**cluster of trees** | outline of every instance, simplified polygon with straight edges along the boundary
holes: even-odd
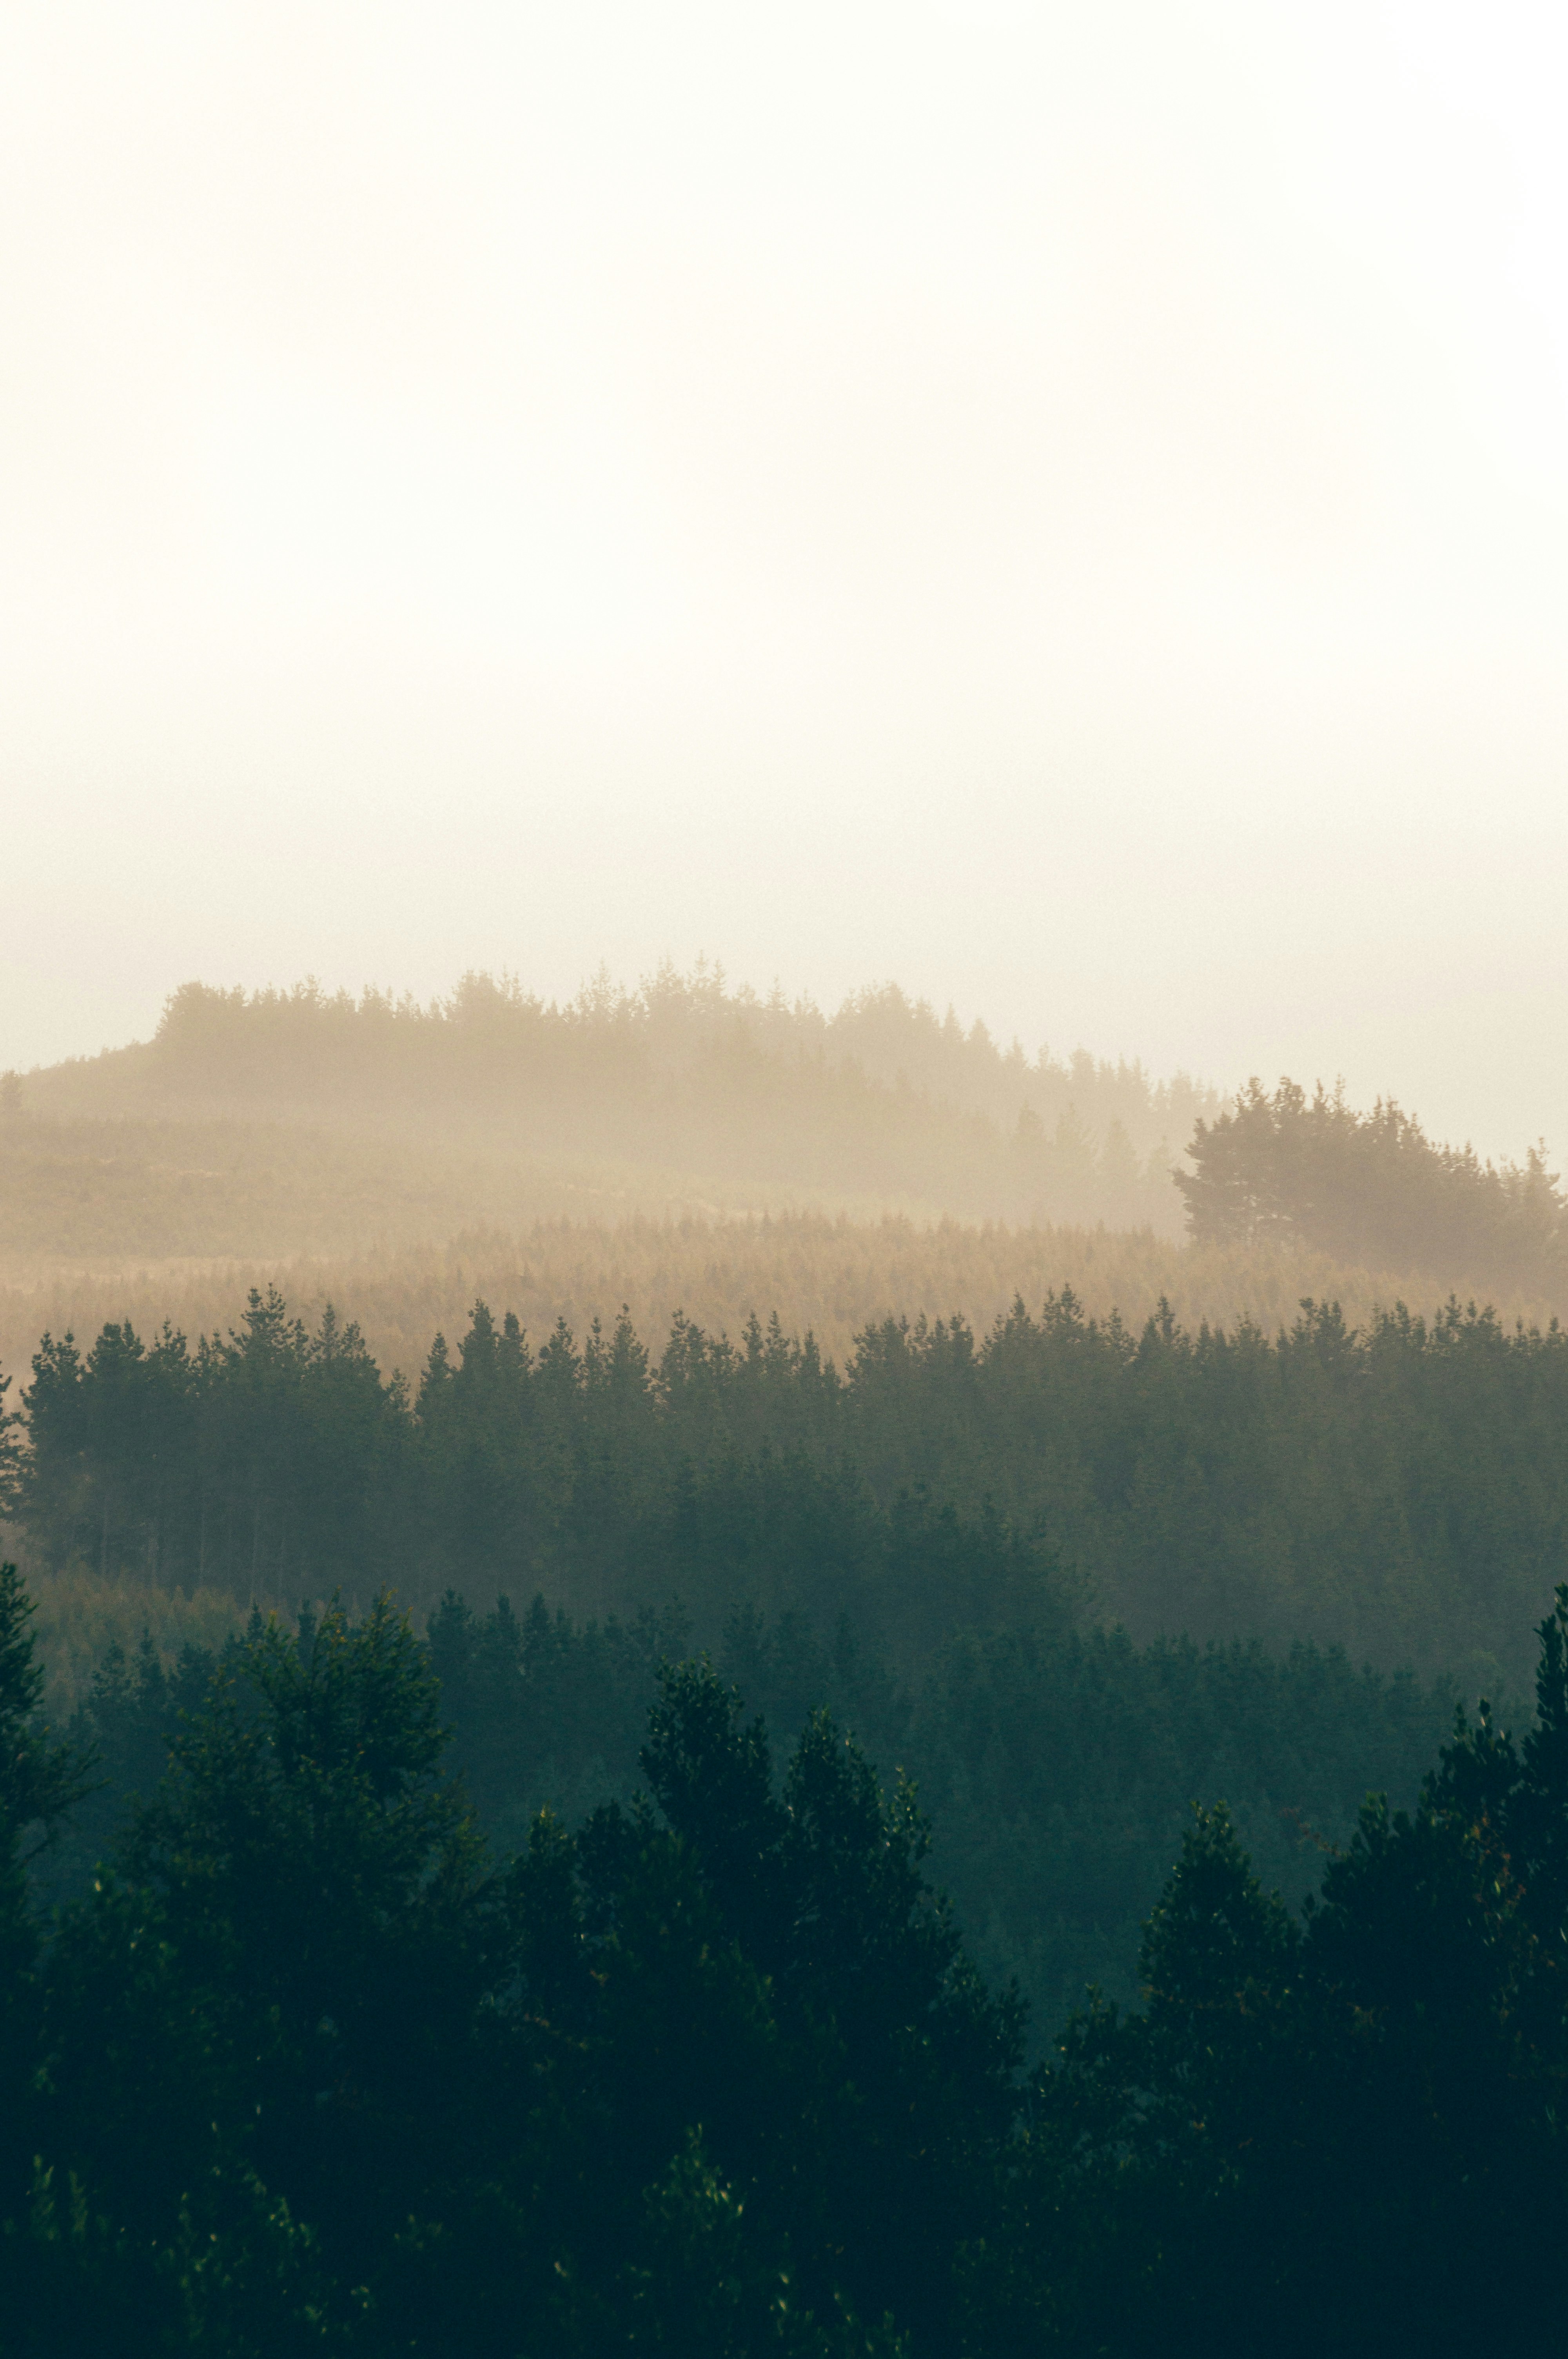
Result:
[[[567,1005],[543,1002],[509,978],[473,974],[428,1006],[379,992],[327,995],[315,984],[251,994],[190,983],[172,995],[152,1041],[7,1082],[0,1154],[13,1255],[286,1255],[446,1239],[475,1224],[805,1204],[829,1211],[1149,1230],[1197,1244],[1249,1253],[1306,1252],[1360,1273],[1430,1274],[1444,1283],[1549,1306],[1568,1296],[1568,1207],[1539,1147],[1518,1167],[1436,1143],[1391,1099],[1360,1114],[1336,1091],[1250,1082],[1231,1103],[1184,1076],[1158,1084],[1136,1063],[1026,1054],[890,986],[856,995],[834,1014],[666,968],[632,992],[600,978]]]
[[[891,988],[861,995],[828,1018],[808,1004],[729,991],[717,973],[683,977],[666,970],[633,993],[599,982],[564,1007],[526,995],[510,979],[470,974],[449,997],[425,1006],[374,992],[329,996],[314,985],[252,995],[191,984],[173,994],[153,1041],[27,1078],[26,1103],[45,1115],[216,1114],[394,1130],[402,1145],[447,1151],[456,1139],[492,1164],[524,1160],[556,1171],[596,1166],[646,1204],[662,1193],[810,1197],[865,1207],[892,1203],[975,1217],[1180,1225],[1169,1166],[1197,1112],[1217,1109],[1217,1097],[1184,1079],[1156,1085],[1139,1066],[1001,1049],[980,1023],[968,1029]]]
[[[955,1629],[1087,1610],[1135,1632],[1343,1644],[1355,1658],[1478,1679],[1524,1676],[1516,1641],[1562,1574],[1568,1515],[1568,1336],[1505,1329],[1490,1313],[1452,1308],[1430,1324],[1396,1310],[1353,1332],[1333,1307],[1306,1305],[1287,1332],[1183,1330],[1167,1311],[1137,1334],[1056,1296],[1035,1317],[1020,1306],[979,1339],[962,1321],[869,1327],[842,1371],[773,1321],[730,1342],[677,1317],[656,1360],[625,1319],[577,1344],[562,1324],[534,1352],[515,1320],[477,1307],[455,1350],[438,1335],[416,1386],[384,1379],[356,1331],[327,1314],[309,1331],[275,1294],[254,1296],[239,1330],[198,1343],[109,1324],[90,1349],[47,1337],[36,1356],[9,1489],[38,1560],[268,1597],[371,1593],[384,1577],[417,1605],[454,1585],[479,1605],[539,1590],[572,1612],[634,1612],[680,1594],[708,1644],[737,1604],[800,1608],[824,1625],[847,1610],[863,1638],[909,1664]]]
[[[1453,1717],[1449,1690],[1352,1669],[1343,1655],[1301,1647],[1281,1659],[1254,1646],[1206,1649],[1163,1639],[1140,1650],[1121,1631],[1077,1631],[1037,1619],[947,1639],[909,1677],[857,1639],[845,1615],[822,1636],[798,1609],[770,1618],[752,1608],[732,1614],[711,1656],[719,1671],[787,1743],[826,1705],[879,1762],[902,1764],[935,1816],[935,1866],[976,1956],[992,1981],[1018,1980],[1043,2027],[1059,2022],[1092,1982],[1119,1998],[1131,1995],[1139,1930],[1177,1853],[1192,1798],[1223,1793],[1263,1873],[1289,1895],[1303,1895],[1317,1874],[1321,1844],[1346,1838],[1369,1788],[1409,1802]],[[579,1623],[537,1600],[519,1617],[505,1600],[481,1614],[450,1592],[429,1614],[426,1644],[460,1769],[493,1848],[520,1848],[537,1810],[547,1805],[571,1825],[610,1796],[629,1801],[661,1665],[690,1652],[690,1619],[673,1603],[631,1620]],[[198,1708],[218,1667],[213,1651],[189,1644],[168,1663],[146,1635],[136,1650],[111,1645],[67,1734],[100,1761],[103,1786],[81,1806],[50,1864],[53,1889],[84,1892],[129,1793],[153,1791],[180,1712]]]
[[[9,1571],[0,1589],[0,2316],[18,2359],[72,2350],[268,2359],[317,2352],[514,2359],[677,2350],[694,2359],[1005,2359],[1010,2353],[1429,2353],[1556,2339],[1568,2162],[1568,1590],[1542,1627],[1535,1726],[1518,1746],[1485,1712],[1444,1747],[1412,1813],[1371,1802],[1302,1916],[1260,1888],[1222,1808],[1199,1815],[1144,1938],[1140,2006],[1076,2016],[1032,2071],[1017,1996],[986,1990],[927,1875],[925,1826],[902,1777],[886,1784],[826,1711],[809,1712],[786,1760],[706,1662],[658,1664],[635,1793],[569,1823],[543,1812],[518,1848],[488,1843],[446,1755],[446,1702],[509,1652],[541,1711],[580,1643],[536,1622],[514,1643],[449,1606],[425,1647],[389,1604],[262,1624],[186,1684],[186,1709],[90,1891],[47,1913],[27,1853],[80,1807],[89,1767],[39,1727],[24,1593]]]
[[[1072,1115],[1099,1136],[1118,1124],[1139,1156],[1186,1135],[1197,1114],[1217,1110],[1216,1093],[1184,1077],[1156,1084],[1139,1064],[1001,1048],[979,1019],[968,1028],[890,984],[853,995],[831,1016],[808,1001],[728,987],[721,971],[701,964],[688,976],[666,965],[634,989],[615,986],[603,973],[566,1006],[545,1002],[508,977],[470,972],[449,996],[425,1006],[381,993],[325,995],[315,984],[249,995],[190,983],[171,995],[152,1047],[158,1071],[222,1095],[240,1088],[283,1098],[298,1093],[406,1094],[486,1105],[583,1090],[633,1101],[650,1080],[709,1068],[734,1085],[759,1063],[771,1071],[804,1059],[827,1073],[849,1072],[1012,1129],[1026,1110],[1046,1132]]]
[[[1568,1273],[1568,1207],[1541,1147],[1530,1150],[1524,1165],[1483,1163],[1469,1146],[1458,1150],[1429,1140],[1418,1122],[1390,1099],[1364,1115],[1346,1104],[1342,1085],[1330,1095],[1320,1083],[1310,1101],[1300,1085],[1283,1079],[1271,1097],[1255,1077],[1228,1111],[1197,1121],[1188,1150],[1194,1169],[1173,1175],[1186,1205],[1189,1234],[1199,1243],[1303,1244],[1355,1265],[1395,1270],[1424,1269],[1488,1288],[1556,1289]]]

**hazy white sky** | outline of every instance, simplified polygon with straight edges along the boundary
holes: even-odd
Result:
[[[1023,1036],[1237,1078],[1344,1072],[1357,1097],[1391,1088],[1439,1129],[1511,1153],[1541,1129],[1568,1156],[1568,19],[1546,5],[1100,0],[1100,5],[413,4],[8,1],[0,40],[0,1066],[144,1035],[178,980],[382,982],[429,993],[484,962],[551,992],[706,951],[740,977],[824,997],[887,976]]]

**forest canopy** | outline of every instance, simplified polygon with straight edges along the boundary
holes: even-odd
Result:
[[[45,1338],[35,1357],[8,1480],[38,1561],[265,1597],[369,1593],[384,1579],[421,1606],[453,1584],[478,1604],[539,1591],[573,1612],[633,1612],[681,1593],[706,1640],[738,1603],[851,1612],[865,1636],[907,1658],[957,1626],[981,1627],[1051,1607],[1124,1621],[1134,1633],[1343,1644],[1358,1658],[1470,1677],[1472,1662],[1503,1661],[1562,1573],[1568,1516],[1568,1334],[1519,1329],[1455,1305],[1430,1323],[1396,1310],[1352,1331],[1332,1305],[1304,1304],[1288,1330],[1184,1331],[1166,1309],[1135,1332],[1057,1295],[978,1334],[962,1321],[880,1321],[863,1330],[841,1370],[804,1337],[753,1319],[733,1342],[678,1316],[654,1350],[624,1317],[578,1340],[562,1321],[537,1342],[480,1302],[455,1340],[437,1334],[415,1385],[382,1374],[357,1331],[327,1310],[310,1326],[259,1291],[238,1328],[196,1340],[110,1322],[86,1351],[70,1335]]]
[[[1229,1110],[1197,1122],[1187,1151],[1194,1169],[1173,1175],[1186,1205],[1189,1235],[1198,1244],[1297,1244],[1367,1266],[1444,1272],[1493,1288],[1560,1286],[1568,1262],[1568,1211],[1557,1176],[1547,1170],[1543,1146],[1530,1149],[1523,1165],[1483,1163],[1468,1145],[1461,1150],[1430,1141],[1417,1121],[1388,1099],[1361,1114],[1346,1103],[1342,1086],[1330,1094],[1320,1083],[1310,1099],[1298,1084],[1283,1079],[1271,1097],[1255,1077]]]
[[[22,1108],[56,1119],[368,1128],[443,1165],[458,1151],[491,1165],[518,1165],[535,1199],[568,1171],[602,1199],[628,1192],[645,1208],[661,1197],[712,1194],[746,1203],[810,1201],[867,1212],[891,1206],[972,1218],[1084,1220],[1176,1229],[1170,1167],[1198,1112],[1218,1109],[1217,1096],[1184,1077],[1156,1083],[1138,1064],[1003,1048],[979,1021],[967,1027],[890,985],[855,995],[830,1016],[807,1001],[730,989],[713,969],[684,976],[666,967],[633,991],[600,978],[564,1006],[525,993],[514,979],[470,973],[449,995],[424,1005],[381,992],[328,995],[313,984],[249,994],[190,983],[172,994],[153,1040],[27,1077]],[[480,1182],[467,1219],[498,1214],[492,1174]],[[16,1116],[0,1123],[0,1144],[18,1152]],[[449,1193],[453,1174],[430,1175]]]
[[[1051,1129],[1069,1109],[1098,1137],[1119,1122],[1135,1155],[1185,1137],[1196,1114],[1214,1106],[1216,1094],[1184,1077],[1156,1084],[1138,1064],[1003,1048],[979,1019],[968,1027],[889,984],[852,995],[831,1015],[809,1001],[729,987],[720,971],[701,966],[687,976],[666,965],[634,989],[615,985],[603,973],[564,1006],[525,992],[513,977],[470,972],[449,995],[424,1005],[373,991],[329,995],[308,982],[287,992],[222,991],[192,982],[171,995],[151,1047],[153,1068],[183,1086],[288,1093],[396,1087],[451,1101],[607,1088],[631,1099],[651,1084],[703,1072],[736,1082],[754,1068],[813,1063],[826,1074],[849,1074],[1014,1128],[1024,1110]]]
[[[709,1662],[657,1654],[632,1791],[568,1821],[546,1810],[497,1844],[450,1759],[450,1705],[481,1777],[507,1733],[492,1710],[485,1762],[475,1680],[534,1690],[511,1728],[563,1716],[561,1635],[535,1615],[514,1644],[445,1608],[425,1646],[389,1602],[262,1620],[151,1704],[142,1777],[81,1897],[52,1905],[38,1865],[69,1842],[92,1770],[80,1741],[38,1724],[27,1593],[9,1566],[0,1581],[0,2309],[7,2354],[282,2359],[324,2351],[370,2359],[586,2359],[675,2351],[703,2359],[1008,2359],[1008,2354],[1457,2353],[1489,2340],[1552,2347],[1568,2190],[1568,2015],[1561,1967],[1568,1886],[1568,1590],[1541,1627],[1535,1720],[1516,1741],[1487,1709],[1456,1726],[1408,1810],[1374,1795],[1300,1909],[1260,1884],[1223,1802],[1197,1811],[1142,1936],[1137,2003],[1126,2013],[1092,1995],[1026,2064],[1027,2016],[1015,1989],[988,1987],[931,1873],[928,1827],[909,1782],[821,1708],[783,1743]],[[104,1737],[149,1695],[109,1673],[93,1707]]]

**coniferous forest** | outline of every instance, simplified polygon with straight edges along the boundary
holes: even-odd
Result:
[[[981,1268],[994,1310],[846,1312],[863,1226],[786,1211],[742,1233],[837,1329],[735,1298],[721,1223],[628,1232],[705,1310],[550,1311],[546,1256],[520,1318],[502,1247],[495,1287],[418,1327],[437,1293],[410,1278],[385,1358],[306,1262],[208,1325],[125,1314],[50,1323],[0,1377],[0,1512],[19,1562],[0,1582],[4,1814],[0,2353],[593,2354],[1430,2352],[1552,2334],[1564,2212],[1560,2125],[1568,2055],[1568,1364],[1562,1329],[1487,1305],[1553,1299],[1565,1215],[1541,1155],[1517,1169],[1433,1143],[1400,1107],[1254,1083],[1232,1103],[1120,1069],[1022,1059],[884,993],[828,1018],[668,979],[557,1011],[477,982],[445,1005],[184,992],[148,1049],[29,1079],[1,1107],[29,1237],[62,1170],[81,1180],[61,1221],[183,1197],[146,1141],[270,1133],[278,1175],[318,1119],[323,1198],[366,1158],[396,1167],[404,1117],[558,1123],[581,1147],[623,1093],[642,1154],[687,1125],[713,1169],[744,1139],[748,1089],[802,1111],[818,1178],[1004,1189],[1068,1167],[1112,1223],[1162,1188],[1188,1242],[1128,1230],[884,1225],[871,1288]],[[1075,1275],[1143,1273],[1144,1311],[1087,1306],[1067,1278],[996,1303],[998,1277],[1073,1252]],[[1265,1272],[1271,1319],[1216,1293]],[[1428,1276],[1418,1310],[1374,1273]]]
[[[1568,870],[1568,311],[1563,17],[1546,7],[941,1],[28,5],[0,30],[0,2359],[1514,2359],[1568,2352],[1568,1183],[1560,877]]]
[[[436,1336],[414,1383],[383,1375],[357,1332],[326,1310],[309,1328],[272,1291],[254,1296],[237,1328],[196,1341],[110,1323],[85,1350],[71,1336],[42,1338],[7,1449],[15,1508],[43,1560],[255,1597],[370,1596],[384,1580],[420,1609],[454,1587],[476,1608],[539,1593],[575,1614],[633,1614],[679,1597],[705,1640],[738,1603],[804,1612],[827,1632],[840,1612],[903,1662],[943,1631],[1060,1606],[1152,1634],[1338,1645],[1385,1668],[1529,1669],[1519,1635],[1552,1588],[1568,1504],[1568,1344],[1560,1330],[1508,1332],[1487,1310],[1452,1307],[1429,1323],[1397,1308],[1352,1331],[1334,1305],[1303,1303],[1288,1330],[1186,1332],[1165,1312],[1137,1332],[1085,1317],[1069,1294],[1013,1310],[978,1338],[964,1321],[885,1321],[862,1332],[842,1371],[803,1339],[752,1319],[735,1342],[678,1319],[653,1348],[622,1319],[578,1341],[561,1322],[536,1347],[514,1318],[475,1304],[460,1336]]]
[[[656,1662],[630,1794],[573,1817],[544,1810],[500,1843],[455,1765],[451,1711],[481,1793],[526,1775],[529,1744],[625,1701],[626,1656],[611,1644],[595,1663],[540,1616],[519,1633],[447,1603],[424,1644],[389,1601],[263,1621],[168,1684],[114,1665],[66,1742],[38,1726],[27,1594],[10,1568],[0,1584],[0,1711],[4,1715],[4,2339],[8,2351],[295,2353],[1458,2351],[1491,2335],[1552,2348],[1560,2314],[1568,1832],[1568,1589],[1541,1627],[1536,1716],[1519,1744],[1488,1712],[1457,1721],[1408,1810],[1370,1799],[1297,1910],[1258,1881],[1224,1804],[1195,1813],[1141,1938],[1138,2009],[1093,1997],[1040,2050],[1014,1987],[988,1988],[932,1880],[918,1795],[824,1707],[780,1745],[708,1660]],[[40,1848],[91,1798],[92,1723],[140,1778],[108,1856],[43,1920],[42,1899],[70,1847]],[[1349,1706],[1363,1738],[1387,1697]]]

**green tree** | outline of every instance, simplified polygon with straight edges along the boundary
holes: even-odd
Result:
[[[1568,2220],[1568,2155],[1562,2131],[1568,2087],[1568,1587],[1542,1628],[1537,1724],[1518,1747],[1483,1713],[1458,1729],[1410,1816],[1374,1799],[1299,1921],[1257,1883],[1224,1810],[1200,1815],[1143,1946],[1144,2010],[1129,2017],[1098,2006],[1070,2027],[1037,2090],[1035,2125],[1013,2188],[1011,2226],[978,2265],[977,2343],[999,2353],[1054,2339],[1061,2347],[1129,2352],[1450,2352],[1491,2334],[1520,2347],[1547,2346],[1561,2329],[1561,2249]]]
[[[1173,1176],[1185,1202],[1189,1234],[1197,1242],[1303,1242],[1379,1269],[1425,1269],[1489,1286],[1549,1285],[1562,1269],[1568,1210],[1541,1146],[1530,1149],[1523,1166],[1483,1164],[1470,1147],[1456,1149],[1428,1140],[1419,1123],[1391,1101],[1380,1101],[1365,1115],[1347,1105],[1342,1083],[1330,1095],[1320,1083],[1310,1101],[1299,1084],[1282,1079],[1271,1098],[1254,1076],[1230,1109],[1195,1125],[1187,1152],[1195,1169]]]
[[[1021,2041],[1017,2001],[988,1998],[964,1957],[950,1915],[922,1875],[926,1832],[905,1787],[885,1801],[862,1756],[819,1714],[809,1723],[776,1792],[766,1735],[706,1666],[667,1671],[642,1758],[656,1809],[602,1810],[573,1838],[541,1824],[521,1875],[530,2004],[549,2026],[581,2183],[598,2206],[598,2227],[573,2256],[580,2280],[608,2300],[626,2298],[621,2258],[642,2233],[651,2198],[699,2133],[704,2163],[752,2225],[754,2254],[788,2271],[799,2300],[819,2325],[848,2306],[863,2321],[890,2317],[926,2351],[953,2348],[953,2263],[959,2241],[983,2225],[994,2160],[1010,2130]]]
[[[255,2273],[287,2222],[305,2223],[344,2324],[363,2286],[369,2301],[401,2227],[468,2166],[466,2147],[479,2107],[476,2013],[495,1973],[495,1913],[476,1825],[460,1788],[440,1771],[445,1737],[433,1676],[406,1621],[384,1599],[355,1626],[336,1604],[292,1635],[260,1618],[219,1668],[204,1703],[178,1727],[163,1785],[137,1813],[116,1873],[65,1920],[51,1963],[52,2088],[49,2154],[59,2175],[83,2186],[111,2248],[127,2254],[125,2300],[141,2277],[165,2271],[183,2219]]]
[[[12,1378],[0,1375],[0,1517],[7,1518],[15,1513],[19,1503],[21,1487],[22,1452],[18,1430],[23,1422],[22,1412],[6,1406],[6,1396],[11,1389]]]
[[[92,1782],[92,1758],[56,1739],[38,1717],[45,1682],[29,1625],[34,1610],[15,1565],[0,1565],[0,2310],[13,2273],[10,2264],[15,2249],[25,2241],[32,2184],[31,2165],[38,2126],[38,2081],[43,2051],[43,1992],[39,1978],[40,1930],[29,1886],[29,1871]]]

